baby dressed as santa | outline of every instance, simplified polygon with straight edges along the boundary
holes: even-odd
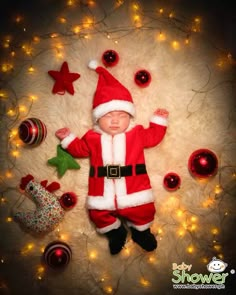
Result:
[[[96,90],[94,96],[92,113],[94,121],[94,128],[90,130],[81,138],[76,137],[68,128],[63,128],[56,131],[56,135],[61,141],[61,146],[74,157],[90,157],[90,165],[87,205],[90,219],[95,225],[99,233],[106,235],[109,241],[110,254],[115,254],[119,253],[125,245],[127,234],[127,228],[124,223],[130,228],[132,240],[142,247],[145,251],[153,251],[157,246],[157,242],[155,236],[150,232],[150,227],[154,219],[155,212],[154,199],[150,182],[145,165],[144,149],[155,146],[160,143],[166,133],[168,113],[165,109],[157,109],[151,118],[150,123],[148,128],[138,125],[134,125],[132,119],[135,114],[135,109],[130,92],[104,68],[91,63],[90,67],[94,69],[98,73],[99,77]]]

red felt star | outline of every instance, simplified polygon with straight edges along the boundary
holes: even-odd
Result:
[[[73,95],[74,94],[74,90],[73,85],[72,83],[80,77],[80,74],[76,73],[70,73],[69,70],[67,62],[63,62],[60,71],[56,71],[52,70],[48,71],[48,73],[51,77],[55,79],[56,81],[52,90],[52,91],[55,95],[56,93],[61,95],[65,94],[65,91],[67,91],[71,94]]]

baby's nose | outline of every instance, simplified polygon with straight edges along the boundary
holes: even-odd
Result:
[[[113,117],[111,121],[114,125],[115,124],[119,123],[119,118],[117,117]]]

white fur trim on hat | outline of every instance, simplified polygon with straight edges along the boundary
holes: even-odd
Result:
[[[118,100],[111,100],[111,101],[98,105],[97,107],[93,109],[93,118],[95,122],[104,115],[112,111],[124,111],[128,113],[132,116],[136,115],[135,114],[135,108],[133,103],[128,101]]]

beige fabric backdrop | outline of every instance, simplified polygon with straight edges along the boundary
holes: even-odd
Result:
[[[1,127],[1,185],[2,199],[0,207],[1,221],[1,238],[0,245],[1,269],[0,294],[48,294],[53,295],[72,294],[182,294],[172,288],[172,263],[192,264],[192,272],[208,273],[206,266],[214,255],[229,264],[228,272],[235,267],[232,262],[235,255],[233,236],[235,228],[235,102],[233,78],[233,60],[215,35],[207,31],[207,22],[203,11],[200,25],[194,18],[199,16],[174,4],[161,6],[155,1],[138,1],[135,7],[131,1],[70,1],[56,9],[40,24],[18,22],[21,29],[25,26],[29,35],[18,35],[20,48],[14,49],[15,57],[10,56],[10,49],[6,49],[6,56],[1,59],[4,88],[0,100],[3,119]],[[147,126],[153,111],[160,106],[170,111],[169,126],[165,139],[159,146],[146,151],[146,161],[154,192],[157,211],[152,229],[159,243],[158,249],[150,254],[144,252],[128,238],[125,249],[117,256],[112,257],[109,253],[106,239],[97,233],[88,219],[85,207],[89,159],[77,159],[82,169],[68,172],[59,179],[55,168],[47,165],[47,160],[55,156],[58,141],[54,135],[56,129],[67,126],[80,137],[91,127],[91,106],[98,75],[87,68],[88,61],[96,58],[101,64],[101,56],[106,49],[114,49],[119,53],[120,61],[115,67],[108,69],[131,91],[137,110],[136,122]],[[16,210],[34,209],[33,202],[20,192],[18,188],[21,177],[29,173],[39,180],[59,181],[62,187],[56,194],[60,197],[64,191],[74,191],[78,196],[78,205],[68,213],[56,230],[42,237],[36,237],[23,231],[18,224],[7,219]],[[73,252],[71,261],[63,272],[40,269],[42,250],[48,243],[59,238],[67,242]],[[218,175],[204,181],[193,178],[188,171],[188,159],[192,152],[200,148],[208,148],[216,154],[219,161]],[[46,140],[36,148],[26,147],[20,143],[15,132],[20,122],[27,117],[37,117],[46,124],[48,131]],[[48,74],[48,70],[59,70],[64,61],[68,61],[70,72],[78,72],[81,76],[74,84],[75,94],[55,95],[51,93],[54,82]],[[162,185],[164,175],[171,171],[178,173],[182,181],[180,189],[169,193]],[[151,73],[152,81],[148,88],[140,88],[133,82],[134,73],[142,67]],[[13,69],[5,71],[3,66],[6,62]],[[74,25],[79,25],[79,33],[73,33]],[[188,28],[190,43],[185,45]],[[230,289],[231,275],[225,289]],[[31,74],[27,69],[32,65],[34,70]]]

